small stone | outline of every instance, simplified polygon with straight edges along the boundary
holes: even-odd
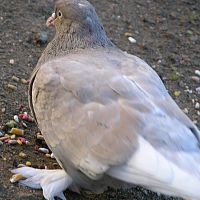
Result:
[[[37,139],[39,140],[43,140],[44,142],[44,138],[43,135],[42,135],[39,133],[37,133]]]
[[[14,59],[10,59],[9,63],[12,64],[16,63],[15,62]]]
[[[2,146],[4,144],[1,140],[0,142],[0,146]]]
[[[200,116],[200,111],[197,111],[197,115]]]
[[[200,104],[197,102],[195,105],[195,109],[199,109],[200,108]]]
[[[44,31],[41,31],[39,34],[39,38],[38,42],[41,44],[46,44],[48,40],[48,33]]]
[[[23,153],[25,152],[20,152],[19,155],[19,157],[23,158],[27,158],[27,154]]]
[[[179,97],[181,93],[180,91],[175,91],[174,94],[175,97]]]
[[[19,82],[20,79],[18,77],[14,76],[12,76],[12,80],[16,82]]]
[[[195,74],[199,76],[200,78],[200,70],[195,70]]]
[[[1,111],[3,113],[7,112],[6,111],[6,108],[2,108]]]
[[[132,37],[128,37],[128,40],[132,43],[136,43],[136,40]]]
[[[193,35],[193,31],[191,30],[187,30],[187,34],[189,35]]]
[[[32,144],[30,142],[26,140],[25,143],[26,145],[30,146]]]
[[[199,83],[200,82],[200,78],[196,76],[192,76],[191,79],[197,83]]]
[[[4,135],[1,131],[0,133],[0,137],[3,137]]]
[[[9,84],[8,83],[7,87],[12,90],[15,91],[17,90],[17,87],[15,85]]]
[[[187,108],[184,108],[183,111],[185,114],[188,114],[189,112]]]
[[[199,87],[197,88],[196,89],[197,93],[200,94],[200,87]]]

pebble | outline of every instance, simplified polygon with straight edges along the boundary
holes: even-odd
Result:
[[[12,90],[15,91],[17,90],[17,87],[11,84],[8,84],[7,87]]]
[[[27,145],[31,145],[31,143],[30,142],[26,140],[25,144]]]
[[[197,115],[200,116],[200,111],[197,111]]]
[[[45,148],[39,148],[38,151],[43,153],[48,154],[49,152],[49,150]]]
[[[7,112],[6,111],[6,108],[2,108],[1,111],[3,113]]]
[[[15,62],[15,60],[14,59],[10,59],[9,63],[12,64],[16,63]]]
[[[43,140],[44,142],[44,138],[43,135],[42,135],[39,133],[37,133],[37,139],[39,140]]]
[[[18,123],[19,123],[19,119],[17,115],[14,116],[14,121]]]
[[[200,82],[200,78],[196,76],[192,76],[191,79],[196,82],[199,83]]]
[[[26,166],[30,167],[32,164],[30,161],[27,161],[26,164]]]
[[[0,140],[0,146],[4,145],[3,144],[2,140],[1,142]]]
[[[47,43],[48,39],[48,33],[44,31],[40,31],[42,32],[38,33],[36,40],[36,42],[42,45]]]
[[[199,109],[200,108],[200,104],[197,102],[195,105],[195,109]]]
[[[199,76],[200,76],[200,70],[195,70],[195,74]]]
[[[12,134],[14,134],[18,136],[23,136],[24,134],[24,130],[16,128],[12,128],[10,132]]]
[[[132,37],[128,37],[128,40],[132,43],[136,43],[136,40]]]
[[[18,77],[14,76],[12,76],[12,80],[16,82],[19,82],[20,79]]]
[[[3,137],[4,135],[1,131],[0,133],[0,137]]]
[[[19,157],[23,158],[27,158],[27,154],[23,153],[25,152],[20,152],[19,155]]]
[[[185,114],[188,114],[189,112],[187,108],[184,108],[183,111]]]
[[[197,93],[200,94],[200,87],[199,87],[197,88],[196,89]]]

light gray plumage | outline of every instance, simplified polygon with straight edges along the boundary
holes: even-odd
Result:
[[[183,113],[169,95],[160,79],[154,70],[138,57],[122,52],[108,39],[92,5],[85,0],[56,0],[55,16],[51,17],[49,24],[53,22],[56,28],[55,38],[49,44],[42,55],[32,76],[29,93],[30,106],[39,127],[49,147],[64,170],[64,178],[68,184],[62,190],[73,182],[78,187],[82,187],[97,192],[101,192],[109,186],[120,187],[127,185],[122,183],[142,185],[152,190],[186,198],[200,200],[200,159],[199,138],[200,132],[187,116]],[[23,183],[29,186],[34,185],[33,180],[43,183],[44,174],[35,179],[28,179]],[[43,193],[46,199],[52,199],[55,195],[59,196],[61,191],[52,190],[52,194]],[[26,177],[31,177],[24,172],[27,168],[12,171],[16,173],[21,173]],[[46,185],[54,181],[46,176]],[[33,178],[38,173],[29,169]],[[45,184],[39,184],[46,191]]]

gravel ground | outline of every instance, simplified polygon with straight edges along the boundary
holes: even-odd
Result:
[[[98,13],[101,17],[106,30],[112,41],[122,49],[139,57],[147,61],[158,73],[164,82],[170,93],[179,105],[200,128],[200,111],[197,107],[200,96],[196,90],[200,85],[199,76],[195,74],[195,70],[200,70],[200,0],[123,0],[103,0],[99,1],[95,0],[90,0],[96,7]],[[0,90],[0,130],[4,135],[8,130],[3,126],[8,122],[16,115],[25,111],[30,113],[27,100],[27,84],[21,82],[21,79],[28,80],[33,69],[37,62],[38,58],[48,42],[53,37],[53,30],[45,28],[45,22],[47,18],[51,13],[53,7],[51,2],[47,0],[0,0]],[[17,185],[13,185],[8,182],[11,174],[8,170],[21,163],[25,163],[29,161],[36,166],[42,166],[46,165],[50,168],[59,168],[55,161],[44,156],[45,155],[34,150],[36,144],[44,146],[45,144],[36,140],[37,126],[33,123],[27,123],[28,127],[25,134],[25,138],[30,141],[31,145],[16,145],[0,144],[0,199],[9,200],[38,200],[43,199],[41,191],[27,189]],[[137,187],[126,191],[118,190],[117,191],[110,189],[102,195],[91,194],[87,192],[83,192],[79,195],[67,191],[66,194],[69,200],[84,200],[88,199],[99,200],[130,200],[155,200],[174,199],[150,192],[142,188]],[[18,156],[21,151],[27,154],[27,158],[24,159]],[[129,34],[135,39],[137,43],[131,43],[128,39]],[[19,78],[19,83],[12,79],[13,75]],[[16,88],[9,88],[8,84],[16,86]]]

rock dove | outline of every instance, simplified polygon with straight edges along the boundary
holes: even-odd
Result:
[[[185,115],[170,96],[158,75],[149,65],[139,58],[124,52],[115,46],[107,36],[93,6],[87,0],[55,0],[55,11],[47,21],[47,26],[54,26],[56,30],[55,36],[44,51],[31,77],[29,92],[30,107],[37,123],[48,145],[61,167],[57,170],[48,170],[34,169],[30,167],[22,167],[11,171],[16,174],[20,174],[27,179],[19,181],[22,184],[34,188],[42,188],[44,197],[48,200],[53,200],[55,196],[65,199],[63,191],[68,188],[77,191],[82,188],[98,193],[105,191],[107,187],[124,188],[134,185],[141,185],[153,191],[194,200],[200,200],[200,132],[190,119]]]

